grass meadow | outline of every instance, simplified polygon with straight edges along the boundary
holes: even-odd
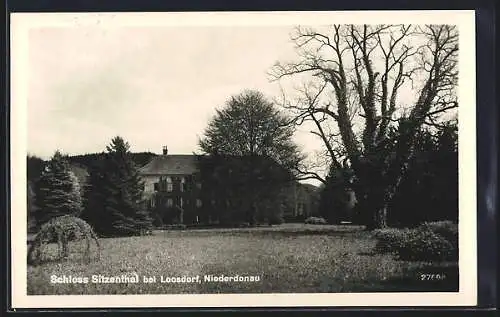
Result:
[[[156,231],[150,236],[101,239],[101,259],[85,262],[77,252],[73,252],[68,260],[60,261],[49,261],[37,266],[28,266],[27,277],[27,295],[82,294],[150,294],[275,293],[364,292],[381,292],[458,291],[458,269],[456,263],[431,264],[399,261],[390,255],[374,254],[372,250],[376,242],[372,235],[358,227],[342,226],[294,224],[285,224],[277,226],[258,228]],[[51,276],[90,277],[94,275],[113,276],[136,273],[139,278],[138,283],[51,283]],[[202,279],[206,275],[245,276],[245,275],[260,276],[259,282],[207,282]],[[168,277],[196,276],[200,275],[200,283],[161,283],[161,276]],[[143,283],[143,276],[156,277],[156,283]],[[56,245],[48,245],[47,254],[56,253]],[[423,274],[439,274],[439,279],[430,278]],[[79,245],[71,245],[72,250],[78,250]]]

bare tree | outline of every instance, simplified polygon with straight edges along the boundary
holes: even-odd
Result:
[[[284,80],[308,75],[308,84],[295,91],[296,97],[282,99],[283,106],[294,114],[293,123],[300,125],[307,121],[315,127],[313,133],[322,140],[333,166],[339,168],[343,167],[342,161],[347,162],[354,172],[357,185],[355,189],[361,212],[366,214],[365,222],[369,229],[386,226],[387,208],[405,174],[408,163],[413,154],[414,135],[425,124],[438,124],[446,111],[458,107],[455,91],[457,83],[458,32],[455,26],[447,25],[334,25],[322,30],[298,27],[292,37],[299,55],[298,62],[276,63],[271,72],[273,80]],[[387,135],[391,128],[397,129],[397,140]],[[392,150],[390,155],[385,151],[389,146]]]

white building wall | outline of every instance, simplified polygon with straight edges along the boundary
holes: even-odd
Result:
[[[144,196],[147,197],[151,196],[154,192],[154,184],[158,182],[159,182],[160,176],[143,175],[141,177],[144,183]]]

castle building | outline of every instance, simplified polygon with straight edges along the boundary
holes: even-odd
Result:
[[[164,145],[162,155],[156,156],[147,164],[138,170],[144,182],[144,194],[150,209],[164,209],[162,222],[193,223],[200,222],[199,218],[203,204],[201,193],[201,181],[197,179],[197,174],[196,157],[193,155],[176,155],[168,154],[168,149]],[[169,210],[174,212],[166,212]]]
[[[148,163],[138,170],[144,183],[144,196],[148,209],[153,210],[158,222],[162,224],[169,224],[176,223],[185,224],[210,223],[218,220],[212,211],[217,208],[213,198],[207,195],[209,190],[204,191],[203,184],[198,167],[196,155],[176,154],[169,154],[167,146],[163,146],[162,155],[157,155]],[[304,192],[304,184],[294,182],[284,187],[283,190],[289,192],[287,200],[289,208],[284,211],[284,218],[291,219],[299,216],[306,217],[313,213],[309,197]]]

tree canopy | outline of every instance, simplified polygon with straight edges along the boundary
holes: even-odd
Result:
[[[36,191],[35,191],[37,207],[35,218],[38,226],[56,216],[68,215],[80,216],[83,206],[82,195],[82,191],[78,180],[71,170],[67,159],[60,151],[56,151],[52,158],[48,161],[41,175],[36,183]]]
[[[386,211],[406,173],[409,161],[414,154],[415,137],[424,125],[440,126],[442,121],[451,118],[442,115],[458,106],[456,92],[458,73],[458,29],[451,25],[334,25],[319,29],[299,27],[292,36],[299,58],[294,62],[277,63],[271,73],[274,80],[296,79],[308,74],[303,88],[293,93],[287,91],[282,105],[292,113],[296,124],[310,123],[314,128],[313,133],[321,139],[332,165],[341,170],[345,161],[354,173],[354,186],[360,211],[365,215],[364,222],[370,228],[386,226]],[[395,138],[389,135],[390,128],[395,128],[397,132]]]
[[[294,169],[303,158],[297,145],[293,142],[294,126],[289,125],[289,118],[279,111],[260,91],[247,90],[239,94],[231,97],[227,102],[224,108],[217,110],[215,115],[209,123],[204,132],[204,136],[200,139],[199,144],[202,151],[209,154],[240,156],[264,156],[272,158],[282,166],[288,169]]]
[[[245,219],[250,223],[255,223],[260,218],[273,219],[278,217],[273,213],[269,215],[269,210],[273,209],[276,213],[280,210],[280,206],[276,206],[280,192],[285,185],[294,179],[294,171],[303,158],[298,147],[293,140],[294,126],[289,125],[289,118],[279,112],[276,108],[262,93],[257,91],[248,90],[230,98],[223,109],[218,110],[206,129],[204,135],[199,144],[203,152],[208,155],[200,160],[200,167],[202,178],[206,184],[203,188],[211,188],[211,194],[218,201],[220,210],[231,210],[233,218]]]
[[[102,158],[100,163],[96,164],[94,168],[90,170],[89,188],[87,192],[87,202],[85,210],[85,219],[91,223],[99,233],[106,235],[132,235],[139,234],[151,227],[152,220],[142,201],[143,184],[138,173],[138,169],[130,157],[129,145],[122,137],[116,136],[106,148],[107,152]]]

